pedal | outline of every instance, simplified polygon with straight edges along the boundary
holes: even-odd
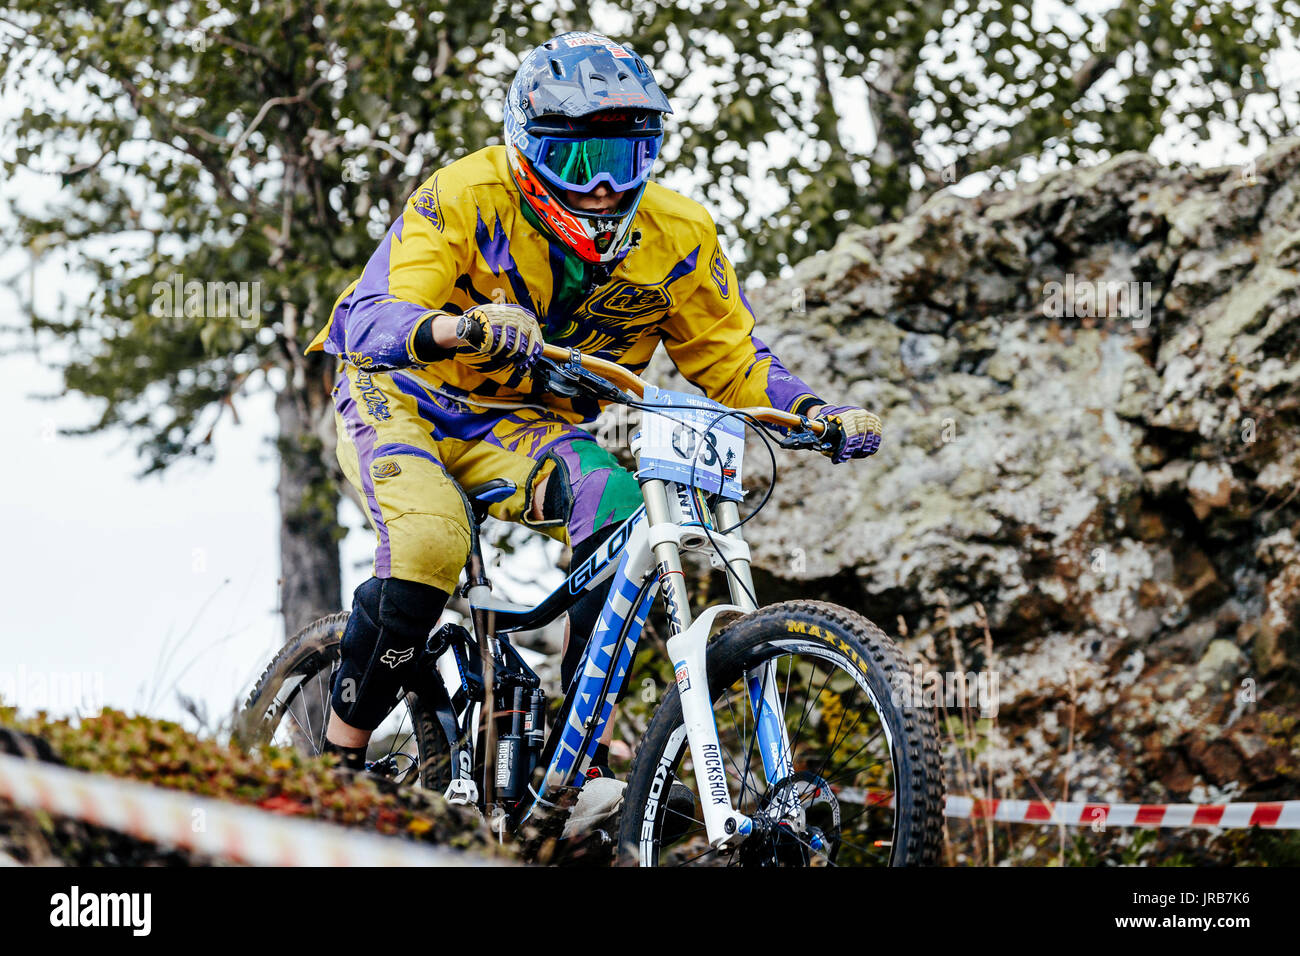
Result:
[[[479,795],[476,783],[471,779],[457,778],[452,780],[443,796],[449,804],[476,807],[479,799]]]

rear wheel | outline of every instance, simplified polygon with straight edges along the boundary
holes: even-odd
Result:
[[[349,616],[344,612],[319,619],[303,629],[276,654],[253,689],[239,717],[235,740],[245,747],[268,743],[293,748],[312,756],[322,753],[333,677],[340,665],[341,638]],[[451,780],[449,750],[438,721],[426,711],[415,693],[404,693],[394,699],[392,709],[372,735],[366,758],[372,772],[406,785],[416,785],[442,793]]]
[[[891,691],[909,671],[903,655],[888,637],[866,619],[844,608],[820,602],[796,601],[765,607],[731,624],[710,643],[707,664],[728,787],[738,811],[756,819],[755,834],[738,847],[717,851],[708,845],[677,686],[672,686],[651,721],[630,770],[619,841],[621,861],[643,865],[868,866],[934,865],[940,858],[943,792],[937,731],[932,712],[895,698]],[[766,770],[751,701],[774,691],[778,717],[784,722],[790,750],[783,757],[770,751]],[[691,819],[668,819],[677,814],[664,797],[678,781],[697,794]]]

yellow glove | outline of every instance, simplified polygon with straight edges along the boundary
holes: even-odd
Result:
[[[487,356],[497,360],[486,364],[495,368],[508,363],[529,364],[541,353],[543,342],[542,330],[535,317],[521,306],[502,303],[490,303],[474,307],[463,313],[456,333],[466,344],[455,349],[459,354]]]
[[[879,447],[883,431],[883,424],[876,415],[857,406],[822,406],[814,418],[829,421],[839,426],[838,440],[823,449],[822,453],[831,459],[834,464],[857,458],[864,458],[874,454]]]

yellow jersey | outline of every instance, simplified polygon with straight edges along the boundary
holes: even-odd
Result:
[[[544,403],[575,424],[592,420],[600,410],[596,401],[530,394],[529,380],[513,366],[462,355],[424,364],[412,353],[415,328],[432,312],[459,314],[479,304],[495,301],[520,305],[538,317],[546,342],[612,360],[639,374],[646,367],[661,340],[680,373],[712,399],[730,407],[768,405],[797,412],[820,401],[806,384],[789,372],[754,333],[755,318],[733,268],[721,248],[715,224],[703,205],[653,182],[647,185],[638,209],[630,249],[610,268],[584,264],[552,242],[526,217],[502,147],[492,145],[434,172],[412,195],[358,278],[344,290],[308,351],[324,350],[368,372],[402,369],[403,383],[438,394],[445,409],[447,400]]]

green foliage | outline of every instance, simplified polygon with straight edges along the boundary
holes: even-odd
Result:
[[[1242,845],[1238,853],[1238,859],[1250,860],[1258,865],[1267,866],[1300,867],[1300,832],[1293,830],[1270,830],[1254,829],[1239,834],[1239,840]]]
[[[40,715],[20,719],[14,709],[0,706],[0,724],[47,740],[58,758],[74,769],[131,779],[211,798],[252,805],[275,812],[310,818],[430,843],[476,848],[485,852],[504,852],[475,814],[417,790],[389,785],[381,788],[371,776],[334,773],[335,757],[311,758],[291,749],[267,747],[249,754],[188,732],[177,724],[107,709],[99,716],[74,722]],[[58,836],[64,832],[47,819],[43,822],[53,850],[70,862],[105,862],[94,854],[103,842],[96,836],[87,848],[84,837],[73,847]]]
[[[1120,0],[1104,13],[1069,6],[1030,13],[1037,5],[1006,0],[939,2],[908,0],[848,0],[830,5],[807,0],[728,0],[713,4],[643,0],[632,5],[638,49],[654,61],[679,109],[677,156],[701,174],[708,197],[719,205],[775,183],[785,203],[773,217],[728,226],[752,269],[768,273],[829,245],[847,221],[870,224],[896,220],[946,183],[980,171],[1016,172],[1023,160],[1044,157],[1064,163],[1092,161],[1126,150],[1145,150],[1165,131],[1184,130],[1198,142],[1215,133],[1243,142],[1257,134],[1269,140],[1293,131],[1278,88],[1268,86],[1263,70],[1300,22],[1296,4],[1175,3],[1170,0]],[[750,147],[777,134],[792,136],[795,154],[739,190],[736,178],[750,175]],[[842,134],[868,112],[879,140],[869,152],[858,151]],[[684,96],[677,88],[697,90],[704,75],[717,95]],[[1243,111],[1250,96],[1256,108],[1248,118]]]
[[[57,319],[32,316],[34,329],[60,336],[74,347],[65,375],[68,387],[104,400],[103,412],[86,430],[125,426],[141,432],[147,471],[162,468],[179,456],[205,452],[214,421],[240,390],[266,382],[298,392],[310,413],[325,407],[328,361],[301,354],[337,295],[356,276],[405,198],[429,171],[489,142],[499,125],[481,103],[500,100],[513,62],[499,51],[525,48],[551,33],[526,3],[393,5],[383,0],[305,3],[14,0],[0,16],[1,92],[27,105],[4,132],[15,148],[0,160],[6,181],[25,168],[61,178],[62,190],[51,208],[32,210],[18,202],[16,234],[5,237],[37,254],[56,246],[95,278],[95,294]],[[258,283],[258,315],[217,315],[160,301],[179,274],[185,282]]]

